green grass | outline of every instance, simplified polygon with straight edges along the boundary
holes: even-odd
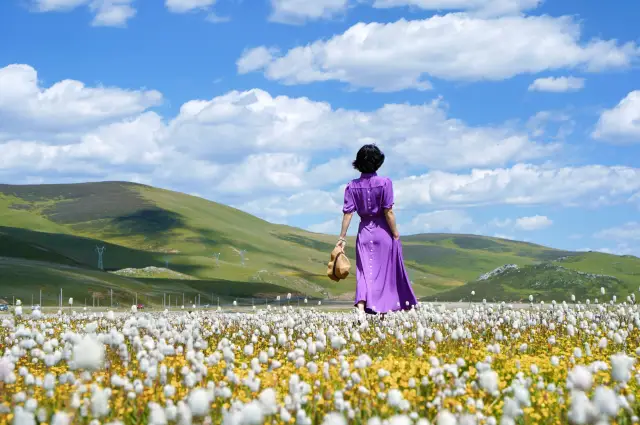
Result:
[[[186,285],[208,294],[222,289],[216,282],[224,282],[246,295],[258,290],[254,285],[267,285],[271,291],[299,292],[314,297],[338,296],[349,298],[355,287],[355,262],[349,279],[336,283],[326,277],[326,264],[337,237],[309,232],[288,226],[272,224],[236,209],[197,197],[138,184],[117,182],[59,185],[0,185],[0,247],[0,256],[40,262],[26,274],[24,265],[5,263],[4,272],[13,269],[10,280],[0,279],[0,291],[6,293],[18,287],[29,293],[46,281],[55,286],[65,280],[57,265],[75,266],[77,276],[90,272],[104,277],[105,285],[116,285],[128,297],[134,292],[155,294],[155,285],[163,285],[162,281],[177,285]],[[624,276],[624,282],[640,282],[636,274],[640,261],[602,254],[592,256],[557,250],[533,244],[474,235],[424,234],[403,237],[403,250],[408,270],[418,296],[433,296],[454,290],[484,273],[504,264],[532,265],[569,256],[562,265],[576,270],[593,271],[610,270],[610,274]],[[109,284],[113,271],[126,268],[163,267],[168,257],[171,270],[194,277],[194,281],[173,280],[163,276],[154,276],[154,286],[138,277]],[[105,245],[104,271],[97,270],[95,247]],[[347,255],[355,261],[354,238],[348,238]],[[241,264],[239,250],[246,250],[245,265]],[[218,266],[212,254],[220,252],[221,256]]]
[[[476,280],[459,287],[424,298],[427,300],[452,301],[480,301],[485,298],[488,302],[509,301],[515,301],[528,302],[529,295],[534,295],[534,302],[543,301],[571,302],[571,295],[575,295],[577,300],[583,302],[589,299],[593,302],[597,297],[601,303],[609,301],[614,294],[620,297],[625,297],[633,292],[638,287],[623,276],[581,271],[567,267],[558,261],[533,265],[528,265],[518,269],[512,269],[484,280]],[[576,258],[578,264],[586,260],[582,256]],[[599,292],[603,286],[606,290],[604,296]]]

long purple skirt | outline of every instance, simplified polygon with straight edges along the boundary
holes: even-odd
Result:
[[[393,238],[389,227],[384,216],[363,218],[362,216],[356,241],[356,276],[357,282],[355,304],[365,301],[365,311],[371,314],[402,310],[408,310],[417,303],[404,263],[401,242]]]

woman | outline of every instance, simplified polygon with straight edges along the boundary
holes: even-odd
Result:
[[[371,144],[363,146],[358,152],[353,167],[362,173],[360,178],[352,180],[345,188],[342,227],[337,245],[343,248],[346,244],[346,234],[354,212],[357,212],[361,219],[356,240],[356,277],[357,281],[355,303],[359,317],[364,317],[365,313],[374,314],[379,313],[383,315],[388,312],[403,309],[409,309],[417,303],[404,264],[402,250],[393,210],[394,199],[392,182],[389,178],[378,176],[376,172],[383,164],[385,157],[377,146]]]

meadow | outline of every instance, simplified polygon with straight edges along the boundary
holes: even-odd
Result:
[[[112,293],[115,305],[129,305],[136,299],[147,305],[162,309],[165,297],[198,299],[210,304],[216,299],[229,303],[238,298],[247,302],[256,297],[269,300],[290,292],[307,297],[337,300],[352,300],[355,283],[355,273],[337,284],[326,277],[326,264],[337,236],[314,233],[284,225],[273,224],[231,207],[197,197],[144,185],[121,182],[38,185],[0,185],[0,297],[10,302],[19,297],[28,303],[32,298],[52,307],[60,304],[60,288],[64,298],[73,297],[80,303],[110,305]],[[624,298],[640,285],[640,259],[593,253],[569,252],[528,243],[476,235],[444,234],[422,234],[401,236],[406,265],[415,293],[424,300],[467,301],[472,290],[478,294],[475,301],[519,301],[532,292],[538,299],[549,302],[566,294],[569,287],[580,297],[593,297],[602,285]],[[508,274],[477,282],[478,277],[506,264],[520,266],[520,280]],[[105,247],[102,270],[97,267],[96,246]],[[346,255],[354,259],[354,238],[349,237]],[[599,275],[586,279],[584,273]]]
[[[620,301],[601,288],[600,299],[545,304],[532,298],[527,308],[479,303],[450,309],[443,304],[422,303],[410,310],[360,322],[352,313],[322,311],[319,307],[303,308],[270,305],[242,313],[210,311],[142,313],[137,311],[89,313],[69,305],[60,311],[47,315],[18,306],[12,314],[3,316],[0,331],[0,424],[152,424],[220,424],[231,425],[284,424],[450,425],[493,424],[625,424],[638,423],[640,386],[637,358],[640,353],[640,314],[634,295]]]

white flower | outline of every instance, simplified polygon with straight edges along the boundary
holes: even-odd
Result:
[[[471,295],[474,296],[475,295],[475,291],[471,291]]]
[[[137,305],[132,305],[131,307],[131,311],[134,313],[138,312],[137,311]]]
[[[631,370],[635,362],[635,359],[630,357],[623,353],[621,354],[613,355],[610,359],[612,369],[611,372],[612,379],[617,382],[628,382],[631,378]]]
[[[73,305],[73,298],[69,298],[68,303],[69,305]]]
[[[601,294],[604,295],[605,295],[605,289],[606,288],[602,287],[600,289]]]
[[[97,418],[105,416],[109,413],[109,392],[106,390],[97,389],[94,393],[91,399],[91,405],[92,415]]]
[[[593,384],[593,377],[591,372],[588,368],[584,366],[578,365],[573,368],[569,373],[567,379],[571,385],[572,389],[583,391],[588,391]]]
[[[168,422],[165,411],[159,404],[155,403],[150,403],[149,408],[150,409],[149,416],[149,425],[167,425]]]
[[[332,412],[325,415],[325,416],[323,420],[322,425],[347,425],[347,422],[345,418],[342,414],[336,412]]]
[[[485,370],[479,374],[478,378],[480,387],[484,390],[490,394],[494,394],[499,390],[498,383],[498,375],[496,371],[490,370]]]
[[[390,406],[395,408],[399,407],[403,399],[402,393],[398,390],[397,389],[393,389],[388,392],[387,398],[387,402]]]
[[[63,412],[56,412],[53,416],[51,423],[51,425],[69,425],[71,424],[71,420],[67,413]]]
[[[188,397],[188,404],[192,414],[200,417],[205,416],[209,412],[210,408],[210,402],[209,397],[206,391],[202,388],[198,388],[191,391]]]
[[[438,413],[437,417],[436,422],[437,425],[457,425],[457,421],[454,415],[452,414],[447,410],[442,410]]]
[[[593,403],[598,412],[607,416],[612,417],[616,416],[620,406],[618,399],[615,392],[611,389],[607,387],[602,386],[598,386],[595,390],[593,398]]]
[[[104,345],[93,338],[94,337],[86,336],[73,348],[73,360],[75,367],[80,369],[95,370],[99,369],[102,367],[104,360]]]

